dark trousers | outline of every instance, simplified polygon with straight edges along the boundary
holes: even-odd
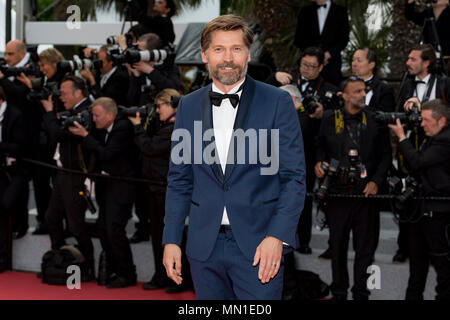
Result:
[[[11,231],[9,228],[9,214],[10,214],[1,201],[0,202],[0,270],[4,270],[8,268],[8,264],[9,256],[8,257],[9,250],[8,241],[11,236]],[[3,195],[9,184],[9,180],[4,173],[0,171],[0,194]]]
[[[97,222],[98,226],[99,236],[102,247],[106,254],[106,258],[109,272],[128,279],[136,279],[136,269],[133,261],[130,243],[127,237],[125,228],[132,215],[132,210],[133,202],[125,203],[120,203],[115,197],[109,181],[98,181],[96,184],[96,195],[99,206],[99,217]]]
[[[52,177],[52,173],[51,169],[39,166],[33,166],[32,171],[33,177],[32,175],[33,186],[37,212],[37,219],[39,223],[45,223],[45,214],[49,205],[52,192],[51,181]],[[36,144],[40,147],[34,150],[34,158],[45,163],[54,164],[53,156],[54,152],[48,145],[44,144]]]
[[[165,268],[162,263],[163,255],[162,238],[164,226],[165,204],[165,191],[155,191],[149,190],[148,204],[150,209],[149,213],[150,217],[150,231],[152,243],[153,252],[155,268],[155,276],[158,278],[165,279],[166,275]]]
[[[215,246],[211,255],[206,261],[199,261],[188,257],[190,263],[191,271],[197,300],[280,300],[282,296],[284,264],[283,258],[278,274],[266,284],[262,284],[258,277],[259,263],[256,267],[252,267],[253,261],[246,258],[238,247],[231,230],[219,234]]]
[[[88,227],[85,221],[85,215],[87,207],[87,203],[79,194],[80,191],[84,191],[85,187],[83,182],[85,178],[68,174],[58,173],[54,180],[54,186],[49,206],[45,217],[48,227],[52,249],[57,249],[65,245],[65,240],[63,219],[66,218],[68,229],[78,242],[79,249],[88,261],[93,262],[93,246]]]
[[[378,238],[377,234],[379,222],[376,222],[379,218],[376,206],[372,200],[358,199],[333,199],[328,202],[326,209],[326,214],[329,226],[330,234],[330,241],[332,257],[332,280],[331,290],[334,295],[347,295],[347,290],[349,287],[349,280],[347,264],[347,257],[350,233],[352,231],[353,239],[353,245],[355,253],[354,268],[354,284],[352,288],[353,295],[361,295],[368,296],[370,293],[367,288],[367,282],[368,276],[367,269],[371,263],[371,259],[374,253],[375,243]]]
[[[297,232],[298,233],[300,246],[309,246],[311,238],[312,228],[312,219],[313,201],[313,197],[306,196],[303,209],[298,223]],[[313,191],[314,186],[316,178],[314,172],[314,160],[310,161],[306,158],[307,163],[306,168],[306,189],[308,193]]]
[[[148,189],[143,185],[139,185],[136,191],[135,212],[137,217],[139,221],[136,224],[136,228],[139,233],[144,235],[148,235],[150,231],[149,228],[149,218],[150,206],[149,199],[150,197]]]
[[[430,262],[435,268],[437,275],[436,300],[450,300],[450,246],[449,242],[450,236],[450,212],[434,212],[432,217],[423,217],[416,223],[410,223],[408,226],[409,259],[410,273],[406,295],[406,300],[422,300],[426,282]]]

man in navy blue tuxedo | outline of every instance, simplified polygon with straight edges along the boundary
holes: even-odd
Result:
[[[240,16],[224,15],[213,20],[204,27],[201,40],[203,61],[207,66],[213,83],[182,98],[178,106],[177,117],[172,138],[172,148],[166,199],[165,227],[163,236],[164,252],[163,260],[168,276],[178,284],[182,283],[181,266],[181,244],[186,215],[190,215],[186,251],[189,260],[197,299],[280,299],[283,285],[283,254],[297,246],[296,228],[305,197],[305,166],[301,130],[293,103],[288,93],[269,85],[258,82],[246,75],[253,35],[245,21]]]

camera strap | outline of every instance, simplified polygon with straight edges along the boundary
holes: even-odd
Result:
[[[422,104],[428,101],[429,101],[432,91],[433,88],[435,84],[436,76],[433,74],[432,74],[426,86],[426,88],[423,96],[421,100],[421,102]],[[417,84],[415,90],[416,93],[416,96],[418,96],[417,88]]]
[[[88,171],[85,163],[83,154],[81,146],[81,144],[78,144],[77,147],[79,163],[80,168],[81,168],[84,173],[88,173]]]

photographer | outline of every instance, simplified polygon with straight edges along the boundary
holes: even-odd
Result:
[[[153,8],[154,16],[148,16],[145,11],[141,10],[140,9],[136,2],[133,2],[134,7],[132,11],[132,19],[139,22],[141,24],[150,32],[157,34],[160,38],[162,42],[162,47],[165,47],[174,42],[175,36],[173,24],[171,18],[173,16],[176,14],[176,8],[174,0],[155,0]]]
[[[326,198],[325,212],[330,232],[330,243],[332,259],[332,281],[331,289],[334,300],[346,300],[349,283],[347,267],[347,254],[350,231],[352,231],[355,254],[354,269],[354,285],[352,289],[354,300],[367,300],[370,293],[366,287],[367,269],[373,257],[379,222],[379,216],[373,200],[365,198],[378,193],[378,189],[385,179],[392,158],[387,128],[377,124],[371,111],[365,109],[365,83],[361,78],[351,77],[342,83],[342,94],[345,104],[343,108],[338,110],[328,110],[324,113],[318,137],[316,175],[320,179],[326,178],[322,181],[319,191],[327,190],[327,194],[360,195],[366,197],[357,199],[341,198]],[[325,181],[330,182],[327,187]]]
[[[450,207],[448,201],[430,200],[424,199],[421,203],[420,208],[422,215],[418,222],[408,224],[410,261],[410,273],[406,295],[406,300],[422,300],[430,261],[437,272],[436,300],[450,300],[450,245],[449,241],[450,223]],[[421,125],[427,137],[417,152],[406,137],[403,127],[398,118],[395,125],[388,125],[399,139],[399,148],[413,171],[419,175],[422,188],[422,195],[426,197],[437,196],[450,196],[450,129],[448,125],[450,120],[449,107],[441,100],[431,100],[422,105],[421,112],[422,120]]]
[[[441,53],[446,63],[448,63],[450,58],[450,9],[448,0],[425,0],[425,2],[431,3],[431,8],[418,12],[416,9],[415,0],[407,0],[405,7],[405,18],[412,21],[417,25],[424,26],[426,19],[434,17],[436,29],[438,39],[436,39],[430,24],[429,23],[423,33],[425,43],[429,43],[435,46],[438,40],[441,47],[442,51]]]
[[[136,271],[129,242],[126,236],[126,226],[132,214],[132,206],[135,200],[136,190],[136,185],[127,181],[108,179],[98,179],[96,183],[96,198],[99,205],[99,212],[98,225],[102,247],[106,254],[106,261],[108,277],[106,282],[107,288],[121,288],[136,285]],[[111,98],[103,97],[95,100],[92,104],[92,112],[96,130],[90,132],[75,121],[75,127],[69,127],[70,132],[83,138],[83,146],[92,152],[96,158],[98,170],[107,175],[126,177],[137,177],[137,149],[132,142],[134,136],[132,124],[125,118],[118,117],[118,109],[116,104]]]
[[[327,92],[335,93],[337,89],[335,86],[325,81],[320,75],[323,68],[324,56],[322,49],[313,47],[305,49],[300,59],[299,74],[294,76],[284,72],[277,72],[268,79],[267,82],[277,86],[282,85],[282,90],[287,85],[291,83],[299,89],[294,92],[293,88],[285,90],[295,97],[294,101],[301,126],[304,145],[307,177],[306,185],[307,187],[307,192],[312,192],[315,184],[314,166],[316,162],[315,159],[315,140],[318,134],[320,123],[324,110],[330,108],[334,108],[326,97]],[[309,245],[311,238],[313,199],[306,196],[303,210],[299,220],[298,230],[300,246],[297,251],[304,254],[311,254],[312,251]]]
[[[110,97],[120,105],[126,105],[126,96],[128,91],[129,81],[128,71],[122,66],[118,66],[114,65],[112,57],[108,52],[108,48],[112,46],[103,45],[97,54],[97,58],[102,62],[102,66],[99,70],[95,77],[85,64],[84,69],[80,71],[81,76],[88,82],[90,91],[95,98],[104,97]]]
[[[162,64],[151,61],[140,61],[131,65],[127,63],[126,65],[129,71],[130,77],[130,84],[127,97],[128,105],[133,106],[141,106],[153,101],[155,95],[164,89],[169,88],[173,88],[177,90],[180,88],[180,77],[178,67],[171,61],[166,61]],[[149,50],[158,50],[162,48],[162,44],[160,39],[155,33],[149,33],[140,37],[138,41],[138,48],[140,51]]]
[[[93,246],[88,228],[85,222],[85,214],[87,207],[87,201],[79,194],[86,192],[85,177],[81,175],[76,175],[57,170],[56,175],[53,180],[53,189],[49,206],[45,217],[48,227],[52,249],[58,249],[65,244],[63,221],[65,217],[70,232],[77,240],[80,250],[86,260],[86,278],[91,280],[94,276],[94,269]],[[46,100],[41,100],[42,106],[46,112],[43,118],[51,140],[57,144],[54,159],[59,167],[87,172],[89,161],[87,151],[81,147],[82,140],[69,132],[62,123],[61,112],[56,114],[51,96]],[[60,87],[61,94],[60,98],[69,116],[74,116],[88,110],[90,102],[87,96],[88,92],[83,79],[71,75],[63,78]]]
[[[141,172],[145,178],[156,182],[148,185],[149,193],[148,203],[149,207],[151,235],[155,268],[155,272],[151,280],[143,285],[143,289],[150,290],[165,288],[171,284],[165,273],[164,267],[162,263],[163,254],[162,245],[162,234],[164,226],[165,202],[165,195],[171,145],[171,137],[176,117],[176,110],[177,104],[173,97],[178,97],[179,93],[173,89],[165,89],[155,96],[156,109],[161,125],[158,131],[154,134],[149,134],[145,118],[141,119],[139,111],[135,117],[128,117],[134,126],[135,136],[135,142],[141,153]]]
[[[26,76],[22,73],[5,77],[1,70],[5,72],[10,72],[18,68],[24,69],[25,68],[36,73],[38,68],[31,59],[31,55],[27,50],[26,46],[21,40],[12,40],[6,44],[5,51],[5,57],[6,65],[0,69],[0,84],[3,88],[10,105],[20,110],[23,116],[24,124],[24,132],[28,146],[25,149],[24,156],[31,156],[35,154],[32,150],[35,148],[34,139],[39,133],[39,120],[41,116],[38,109],[26,98],[29,91],[26,85],[23,84],[20,79]],[[25,235],[28,229],[28,205],[29,189],[27,183],[26,188],[22,188],[22,194],[19,201],[14,218],[14,238],[20,238]],[[26,175],[31,179],[31,167],[22,165],[22,169],[26,171]]]
[[[365,81],[366,87],[366,105],[368,110],[375,111],[380,110],[386,112],[393,112],[395,109],[395,98],[393,89],[389,85],[382,81],[377,76],[378,62],[376,52],[372,49],[364,46],[363,48],[356,50],[353,55],[352,62],[352,74],[359,77]]]
[[[18,201],[21,201],[20,196],[23,192],[22,190],[27,187],[27,182],[20,164],[13,157],[23,156],[26,146],[26,140],[24,124],[22,115],[20,111],[7,101],[5,92],[0,85],[0,273],[9,268],[8,245],[8,240],[11,236],[8,229],[9,216],[16,214],[15,210]]]

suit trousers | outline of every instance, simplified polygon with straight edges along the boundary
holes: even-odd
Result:
[[[61,173],[57,173],[54,179],[53,190],[49,206],[46,213],[45,219],[47,223],[51,242],[52,249],[57,249],[65,245],[65,241],[63,219],[66,218],[68,229],[78,242],[79,249],[88,261],[93,262],[93,245],[88,227],[85,221],[85,217],[87,206],[85,199],[80,196],[79,192],[85,190],[84,179],[80,176]]]
[[[298,223],[297,232],[298,233],[300,246],[309,246],[310,240],[311,240],[312,226],[313,197],[306,196],[303,209]],[[308,193],[313,191],[316,178],[314,172],[314,157],[309,156],[305,156],[306,166],[306,190]]]
[[[368,276],[367,269],[370,265],[378,235],[379,215],[373,200],[359,199],[332,199],[328,201],[326,209],[326,215],[329,226],[331,251],[332,255],[332,279],[331,290],[334,296],[346,296],[349,285],[349,278],[347,265],[348,261],[347,258],[350,232],[352,232],[353,240],[353,246],[355,253],[354,268],[354,284],[352,288],[353,296],[368,296],[370,293],[367,288],[367,282]]]
[[[156,191],[149,189],[148,205],[150,209],[150,231],[152,243],[153,252],[155,268],[155,276],[158,278],[166,279],[165,269],[162,262],[163,256],[162,238],[164,226],[165,204],[165,191]]]
[[[258,278],[259,263],[256,267],[252,267],[253,261],[244,256],[236,242],[231,229],[229,229],[224,232],[219,232],[215,246],[210,257],[205,261],[199,261],[188,257],[190,264],[192,277],[194,285],[197,300],[280,300],[282,296],[284,264],[284,259],[283,257],[279,271],[275,277],[265,284],[262,284]]]
[[[96,181],[96,191],[97,201],[99,205],[99,217],[97,223],[98,224],[99,236],[102,247],[106,254],[106,260],[111,272],[115,273],[119,276],[132,280],[136,280],[136,269],[133,260],[131,248],[125,229],[129,220],[132,215],[132,210],[133,202],[125,203],[120,203],[115,197],[109,181]]]
[[[436,300],[450,300],[450,246],[449,242],[450,236],[450,212],[433,212],[432,217],[427,216],[422,218],[416,223],[410,223],[408,226],[409,258],[409,263],[410,273],[406,295],[406,300],[423,300],[423,293],[425,288],[430,261],[435,268],[437,275]]]
[[[9,213],[4,206],[3,203],[0,203],[0,270],[7,269],[8,265],[8,238],[11,237],[9,226]],[[9,184],[9,180],[5,173],[0,171],[0,194],[3,195]]]

